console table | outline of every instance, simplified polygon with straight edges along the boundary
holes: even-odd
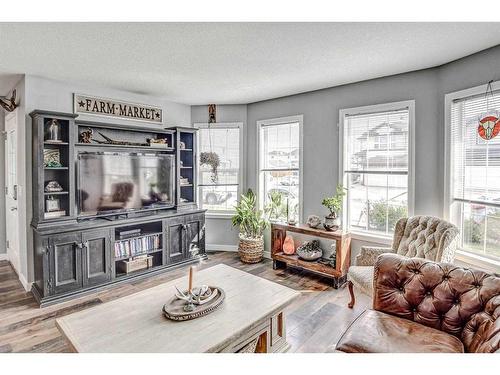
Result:
[[[337,288],[345,282],[348,269],[350,265],[350,258],[351,254],[350,247],[351,238],[349,233],[340,230],[334,231],[328,231],[320,229],[312,228],[304,224],[290,225],[282,223],[273,223],[271,226],[271,254],[273,261],[273,268],[276,269],[280,266],[289,266],[307,270],[314,273],[333,279],[333,287]],[[323,238],[336,241],[336,263],[335,267],[315,261],[308,261],[300,259],[297,254],[288,255],[283,252],[283,245],[287,231],[312,236]]]

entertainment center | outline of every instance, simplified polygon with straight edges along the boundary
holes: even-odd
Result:
[[[161,272],[182,264],[197,262],[205,257],[205,211],[197,208],[196,157],[196,129],[179,127],[161,128],[157,125],[143,126],[104,123],[77,120],[77,115],[36,110],[30,114],[33,123],[32,142],[33,167],[32,172],[33,229],[34,281],[32,291],[38,303],[43,306],[70,299],[109,285]]]

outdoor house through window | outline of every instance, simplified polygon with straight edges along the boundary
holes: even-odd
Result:
[[[343,138],[341,136],[343,173],[342,177],[344,186],[347,190],[344,218],[350,231],[391,237],[398,219],[408,216],[409,206],[409,191],[410,161],[409,154],[413,102],[404,102],[342,110],[340,114]]]
[[[283,221],[287,221],[287,211],[289,217],[294,216],[296,220],[300,220],[301,166],[301,136],[302,116],[292,116],[285,118],[262,121],[258,121],[259,137],[259,187],[260,207],[263,208],[269,205],[270,200],[274,197],[279,203],[274,212],[272,219]]]
[[[492,91],[485,95],[485,88],[480,88],[464,97],[456,98],[450,102],[449,114],[450,130],[449,136],[450,165],[449,172],[450,194],[449,198],[450,206],[450,220],[460,228],[461,237],[459,247],[463,250],[492,258],[500,258],[500,137],[496,136],[488,140],[480,136],[479,131],[481,127],[479,121],[492,113],[497,117],[500,110],[500,91]],[[500,127],[500,122],[491,121],[490,126]]]
[[[202,208],[207,209],[209,213],[229,213],[233,212],[240,192],[240,164],[241,130],[242,124],[238,123],[215,123],[213,124],[195,124],[199,129],[199,173],[198,178],[199,184],[199,201]]]

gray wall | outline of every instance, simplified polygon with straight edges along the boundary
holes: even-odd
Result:
[[[1,137],[2,141],[0,141],[0,215],[2,215],[0,222],[5,222],[5,194],[3,194],[5,186],[5,143]],[[0,225],[0,254],[6,254],[6,248],[5,225]],[[0,108],[0,133],[1,135],[5,128],[4,117],[4,110]]]
[[[25,125],[26,131],[25,140],[26,146],[26,204],[27,246],[20,248],[21,256],[21,269],[29,282],[33,280],[33,262],[31,252],[25,250],[31,248],[32,238],[31,230],[29,225],[32,217],[31,190],[31,119],[28,114],[35,109],[73,113],[73,93],[79,93],[154,105],[161,107],[163,111],[164,122],[162,126],[191,126],[191,106],[170,102],[164,99],[112,89],[74,83],[57,81],[35,76],[25,75],[25,82],[26,97],[25,102]],[[102,122],[133,124],[140,126],[152,126],[143,123],[124,120],[115,120],[86,115],[78,118],[82,120],[92,120]]]
[[[238,240],[238,233],[237,229],[232,227],[230,218],[222,217],[217,218],[208,216],[206,222],[206,240],[208,250],[234,250]],[[217,109],[216,116],[217,122],[242,122],[244,131],[244,153],[243,157],[246,157],[246,146],[245,142],[247,138],[246,134],[247,130],[247,105],[217,105]],[[208,122],[208,106],[191,106],[191,117],[192,123],[204,123]]]
[[[500,80],[500,46],[493,48],[436,68],[413,72],[265,101],[247,104],[246,134],[247,158],[246,179],[248,187],[257,189],[256,121],[299,114],[304,114],[303,160],[304,164],[304,192],[303,215],[315,214],[322,215],[326,213],[321,204],[321,198],[333,193],[338,181],[338,166],[339,144],[337,123],[340,109],[406,100],[415,100],[415,213],[442,216],[444,208],[443,204],[444,184],[444,94],[486,83],[489,79]],[[223,224],[219,224],[218,231],[208,235],[212,244],[227,243],[228,239],[235,240],[233,236],[229,237]],[[192,109],[193,122],[197,114],[207,110],[205,106],[197,106]],[[353,256],[359,251],[359,247],[367,242],[353,240]],[[229,113],[232,106],[221,106],[224,112]],[[201,121],[207,121],[205,115]]]

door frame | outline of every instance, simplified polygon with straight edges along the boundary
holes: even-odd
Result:
[[[9,208],[7,206],[7,189],[3,192],[5,199],[5,210],[3,214],[5,230],[5,247],[6,251],[5,256],[12,266],[20,278],[21,272],[20,268],[21,266],[20,251],[21,241],[20,220],[19,218],[20,214],[19,210],[20,206],[19,191],[19,152],[19,111],[17,109],[4,115],[4,134],[5,158],[4,163],[6,180],[5,181],[5,187],[8,188],[7,165],[7,156],[8,150],[6,146],[7,145],[8,137],[7,123],[14,118],[14,128],[16,136],[15,143],[16,162],[15,166],[16,170],[16,182],[15,186],[17,191],[15,201],[16,201],[17,221],[14,226],[17,233],[17,247],[16,251],[9,251],[9,247],[7,247],[8,236],[7,225],[7,213]],[[15,259],[11,258],[15,257]]]

